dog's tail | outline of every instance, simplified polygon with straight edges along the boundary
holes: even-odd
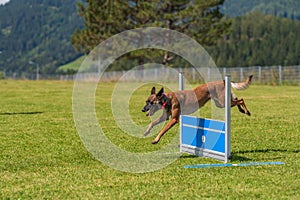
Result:
[[[234,83],[236,82],[231,82],[232,89],[233,88],[237,90],[243,90],[248,88],[251,83],[251,82],[253,75],[250,75],[244,82]]]

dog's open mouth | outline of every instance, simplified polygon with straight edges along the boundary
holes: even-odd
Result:
[[[158,109],[157,107],[152,107],[149,109],[145,109],[145,107],[142,111],[142,112],[146,112],[146,116],[148,117],[154,115],[155,113]]]
[[[142,112],[148,112],[146,114],[147,118],[148,116],[152,116],[154,114],[150,111],[152,110],[147,109],[149,110],[143,109]]]
[[[151,110],[146,114],[147,118],[149,116],[151,116],[155,113],[151,112]]]

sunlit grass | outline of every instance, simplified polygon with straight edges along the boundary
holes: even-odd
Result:
[[[240,114],[236,108],[232,109],[232,163],[263,161],[283,161],[286,165],[274,166],[237,167],[198,169],[184,169],[182,166],[203,163],[215,163],[219,161],[191,156],[185,154],[172,164],[158,171],[142,174],[132,174],[113,170],[95,159],[84,147],[76,131],[72,113],[72,97],[73,83],[56,81],[15,81],[5,80],[0,82],[0,97],[1,101],[0,114],[0,187],[1,191],[0,198],[25,199],[157,199],[202,199],[206,198],[219,199],[299,199],[300,161],[299,151],[300,131],[299,98],[300,86],[251,86],[247,91],[235,92],[238,97],[243,97],[252,115],[251,117]],[[115,144],[124,149],[134,152],[146,152],[156,150],[167,144],[178,132],[178,125],[164,136],[158,145],[150,145],[151,141],[160,129],[154,129],[148,138],[137,138],[124,133],[114,121],[111,111],[111,94],[115,84],[111,83],[105,83],[98,86],[96,98],[97,117],[107,137]],[[141,110],[152,86],[146,85],[134,92],[129,104],[131,118],[138,125],[146,126],[150,121]],[[200,111],[206,115],[209,111],[209,104]]]

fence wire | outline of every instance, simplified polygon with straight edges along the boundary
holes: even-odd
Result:
[[[174,77],[171,77],[173,73],[168,73],[168,71],[175,70],[179,72],[183,72],[185,77],[189,82],[194,83],[204,82],[203,77],[212,77],[211,70],[210,68],[205,68],[201,70],[202,75],[194,68],[170,68],[166,67],[162,69],[153,68],[155,69],[137,69],[126,71],[106,71],[100,75],[96,73],[83,73],[71,75],[51,74],[39,74],[38,77],[39,80],[56,80],[71,81],[77,79],[89,80],[105,82],[110,82],[122,80],[123,81],[149,81],[157,79],[174,80]],[[278,85],[285,84],[300,84],[300,66],[268,66],[264,67],[260,66],[255,66],[253,67],[248,67],[222,68],[218,68],[221,74],[225,77],[225,75],[231,75],[231,79],[234,81],[243,81],[248,75],[253,75],[253,83],[260,84],[274,84]],[[37,74],[24,73],[4,73],[3,78],[12,79],[37,80]]]

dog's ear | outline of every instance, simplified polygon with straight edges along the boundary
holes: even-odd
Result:
[[[159,92],[158,92],[156,96],[158,97],[162,96],[162,95],[164,92],[164,88],[161,88]]]
[[[151,90],[151,95],[156,93],[156,88],[154,86]]]

